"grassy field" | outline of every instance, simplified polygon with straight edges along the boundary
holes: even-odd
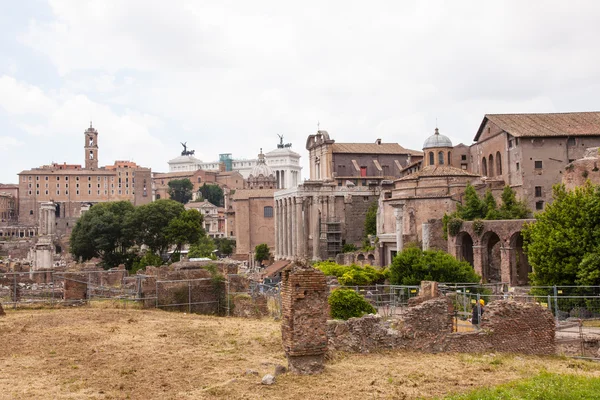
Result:
[[[465,393],[481,387],[490,387],[533,377],[542,373],[574,376],[570,379],[600,377],[600,365],[590,362],[557,358],[491,355],[424,354],[408,352],[391,352],[365,355],[338,354],[327,364],[325,373],[318,376],[296,376],[289,374],[278,377],[275,386],[260,385],[262,375],[273,372],[275,364],[286,364],[282,350],[279,323],[271,320],[251,320],[193,315],[154,310],[85,308],[7,311],[6,317],[0,317],[0,399],[200,399],[209,398],[256,399],[365,399],[380,398],[409,399],[442,397],[450,394]],[[244,374],[249,369],[259,371],[259,376]]]

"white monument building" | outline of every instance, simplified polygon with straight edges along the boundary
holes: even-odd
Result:
[[[258,162],[258,158],[248,159],[232,158],[230,154],[221,154],[218,161],[204,162],[194,156],[194,150],[188,151],[186,143],[182,143],[184,150],[181,155],[169,161],[169,172],[174,172],[195,171],[199,169],[219,171],[223,163],[226,171],[238,171],[246,180]],[[298,186],[301,182],[301,176],[300,155],[291,149],[291,144],[283,144],[283,135],[279,135],[280,142],[275,149],[265,154],[265,160],[267,165],[274,171],[277,182],[277,189],[286,189]]]

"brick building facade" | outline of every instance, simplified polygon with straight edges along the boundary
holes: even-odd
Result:
[[[61,164],[55,163],[19,172],[19,223],[26,225],[36,225],[39,217],[41,203],[52,202],[56,203],[56,231],[59,235],[67,233],[81,214],[81,210],[99,202],[126,200],[135,205],[147,204],[152,200],[151,185],[151,170],[128,161],[116,161],[114,165],[98,167],[99,158],[98,131],[91,126],[84,132],[84,150],[85,162],[84,167],[76,164]]]

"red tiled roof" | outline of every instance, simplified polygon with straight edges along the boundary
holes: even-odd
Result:
[[[404,148],[397,143],[383,143],[379,144],[375,143],[333,143],[332,148],[332,153],[344,153],[367,154],[390,154],[407,155],[407,154],[419,156],[423,155],[422,151],[417,151]]]
[[[555,113],[533,114],[486,114],[473,141],[478,141],[481,135],[485,125],[488,120],[495,124],[500,128],[516,137],[549,137],[572,136],[600,136],[600,112],[575,112],[571,113]]]
[[[479,177],[479,175],[457,168],[451,166],[443,165],[442,166],[436,165],[430,165],[424,167],[418,171],[412,174],[400,178],[396,181],[403,181],[427,177],[454,176]]]

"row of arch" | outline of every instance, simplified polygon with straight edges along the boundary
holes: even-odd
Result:
[[[521,231],[513,232],[508,238],[502,239],[495,231],[487,231],[479,239],[474,241],[470,233],[463,231],[456,236],[456,257],[470,263],[481,276],[484,283],[492,283],[507,282],[513,285],[528,285],[528,276],[532,269],[523,250],[523,239]]]
[[[498,150],[495,157],[495,163],[494,161],[494,157],[491,153],[488,158],[484,157],[482,159],[482,175],[491,177],[499,175],[502,175],[502,159],[501,154]],[[493,169],[495,164],[495,170]],[[489,166],[489,171],[487,170]]]

